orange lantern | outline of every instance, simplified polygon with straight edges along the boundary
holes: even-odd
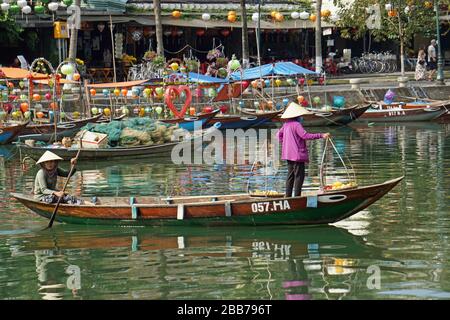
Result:
[[[123,96],[127,96],[128,90],[125,88],[121,90],[121,92]]]
[[[297,99],[298,103],[300,104],[305,100],[304,96],[298,96]]]
[[[75,73],[73,76],[73,80],[75,81],[79,81],[81,77],[79,73]]]
[[[228,14],[228,16],[232,15],[236,16],[236,14],[237,16],[236,11],[229,11]]]
[[[33,94],[33,100],[36,101],[40,101],[41,100],[41,96],[38,94]]]
[[[176,10],[172,12],[172,17],[177,19],[181,17],[181,12],[177,10]]]
[[[189,115],[191,116],[195,116],[196,112],[196,109],[194,107],[190,107],[189,110]]]
[[[311,20],[309,21],[315,22],[317,17],[316,16],[315,14],[311,14],[309,18]]]
[[[284,16],[280,13],[278,11],[275,16],[275,20],[278,22],[280,22],[284,20]]]
[[[57,103],[53,102],[51,103],[50,104],[50,108],[54,110],[58,109],[57,108]]]
[[[44,117],[44,113],[42,112],[37,112],[36,114],[37,118],[42,119]]]
[[[228,15],[227,20],[232,23],[233,23],[235,22],[237,18],[236,15]]]
[[[258,86],[258,82],[255,80],[251,82],[252,87],[256,89]]]
[[[270,15],[271,17],[275,19],[275,15],[276,16],[278,12],[276,11],[272,11]]]
[[[24,102],[20,104],[20,109],[22,113],[24,113],[28,111],[29,110],[29,106],[28,103]]]
[[[94,89],[90,89],[90,94],[93,96],[97,95],[96,94],[96,90]]]
[[[120,94],[120,90],[119,89],[115,89],[113,92],[116,97],[118,97]]]

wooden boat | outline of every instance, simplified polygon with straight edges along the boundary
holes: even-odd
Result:
[[[424,121],[429,121],[437,119],[448,111],[449,101],[436,101],[425,104],[421,103],[417,104],[411,102],[407,103],[403,103],[387,104],[379,102],[372,104],[372,108],[367,111],[357,120],[371,122],[401,122]]]
[[[245,129],[258,126],[271,121],[271,120],[279,115],[283,111],[279,110],[281,111],[267,112],[259,114],[241,115],[219,115],[210,120],[208,124],[213,125],[218,122],[222,123],[221,124],[221,129]]]
[[[287,198],[254,198],[247,194],[237,194],[214,196],[177,197],[166,199],[158,197],[110,197],[106,198],[100,197],[95,205],[60,205],[56,220],[65,223],[96,225],[153,226],[201,226],[205,227],[224,226],[300,225],[328,224],[336,222],[351,216],[367,207],[382,197],[398,184],[404,177],[400,177],[380,184],[344,190],[338,190],[323,194],[316,193],[306,196]],[[46,218],[50,218],[54,209],[55,204],[47,204],[36,200],[31,196],[13,192],[12,196],[24,205],[36,213]]]
[[[356,105],[348,108],[342,109],[334,109],[330,111],[320,111],[312,109],[308,109],[314,113],[312,115],[303,115],[303,125],[308,127],[319,126],[325,126],[346,125],[359,118],[365,112],[370,108],[370,103],[362,106]],[[276,123],[278,122],[282,122],[286,121],[279,116],[272,118],[272,122]],[[246,109],[241,111],[247,114],[251,114],[250,109]]]
[[[16,139],[16,138],[23,129],[27,126],[28,122],[24,122],[26,123],[18,124],[10,124],[6,123],[4,124],[0,124],[0,145],[10,143]]]
[[[200,122],[198,126],[199,130],[207,126],[211,120],[213,118],[221,111],[218,109],[214,111],[209,113],[199,113],[198,115],[191,117],[178,118],[170,119],[164,119],[159,121],[170,124],[178,124],[179,127],[185,130],[192,131],[194,131],[196,122]]]
[[[93,149],[87,148],[82,148],[79,156],[79,160],[120,159],[133,159],[143,157],[166,157],[171,155],[171,151],[176,145],[186,143],[186,147],[191,147],[193,141],[197,139],[204,139],[216,129],[216,127],[204,131],[199,135],[195,135],[189,139],[180,142],[176,141],[168,143],[144,146],[126,147],[117,147]],[[36,146],[32,147],[23,143],[18,143],[17,147],[21,149],[21,152],[35,160],[38,160],[46,151],[50,151],[67,161],[76,156],[79,149],[78,147],[69,148],[61,147],[63,146],[56,147],[52,145],[44,146]]]
[[[23,141],[27,139],[32,139],[32,140],[48,142],[55,139],[55,127],[54,123],[38,124],[34,123],[30,123],[20,132],[18,138]],[[78,132],[80,128],[81,128],[87,124],[96,122],[103,116],[100,114],[93,117],[83,119],[74,121],[62,122],[58,123],[56,127],[56,131],[57,139],[60,139],[64,137],[68,137],[72,136]]]

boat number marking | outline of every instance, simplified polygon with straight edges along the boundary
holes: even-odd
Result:
[[[281,200],[277,201],[273,201],[263,202],[253,203],[251,204],[251,208],[253,213],[260,213],[278,211],[283,211],[291,209],[290,205],[288,201],[289,200]]]

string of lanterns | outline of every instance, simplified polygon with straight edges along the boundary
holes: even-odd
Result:
[[[31,14],[33,10],[37,14],[45,14],[46,8],[51,12],[56,12],[60,6],[65,7],[71,6],[74,0],[64,0],[59,3],[54,1],[50,2],[47,0],[38,1],[33,5],[33,1],[22,0],[18,0],[14,4],[12,0],[3,0],[3,2],[0,6],[1,10],[5,12],[8,12],[12,14],[17,14],[21,13],[27,15]],[[46,3],[47,7],[44,6]]]

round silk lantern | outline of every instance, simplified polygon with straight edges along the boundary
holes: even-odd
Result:
[[[103,89],[102,92],[105,97],[108,97],[110,92],[109,91],[108,89]]]
[[[116,97],[118,97],[120,94],[120,90],[119,89],[115,89],[113,92]]]
[[[94,115],[98,114],[99,110],[98,112],[98,108],[94,107],[92,108],[91,109],[91,113]]]
[[[317,96],[313,98],[313,103],[317,105],[321,103],[321,98]]]
[[[333,99],[333,106],[336,108],[343,108],[345,105],[345,98],[342,96],[334,96]]]
[[[33,94],[33,101],[40,101],[41,100],[41,96],[38,94]]]
[[[103,111],[104,115],[108,117],[109,116],[111,115],[111,110],[109,108],[105,108]]]

